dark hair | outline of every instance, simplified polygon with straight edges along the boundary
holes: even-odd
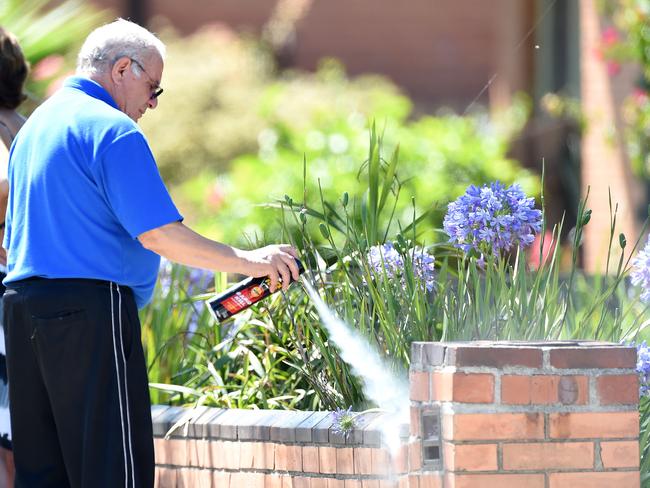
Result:
[[[23,91],[23,87],[29,70],[29,66],[25,59],[22,51],[15,36],[1,27],[0,28],[0,107],[12,110],[16,108],[27,98]]]

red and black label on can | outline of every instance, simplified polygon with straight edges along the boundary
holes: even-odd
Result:
[[[268,296],[281,288],[281,283],[278,284],[277,289],[272,291],[270,288],[270,277],[266,277],[248,278],[236,284],[224,292],[206,301],[212,315],[219,322],[221,322]],[[304,272],[304,267],[300,261],[297,258],[296,261],[300,275]],[[295,281],[291,277],[290,282]]]

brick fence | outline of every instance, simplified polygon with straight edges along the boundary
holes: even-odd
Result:
[[[401,425],[401,445],[392,453],[383,447],[381,429],[390,417],[377,412],[360,415],[356,427],[346,439],[334,432],[332,412],[249,411],[202,408],[192,410],[154,405],[153,412],[157,470],[156,483],[158,487],[303,488],[639,488],[639,457],[638,378],[635,372],[636,349],[614,344],[579,342],[529,343],[473,342],[469,343],[413,343],[410,377],[411,425]]]

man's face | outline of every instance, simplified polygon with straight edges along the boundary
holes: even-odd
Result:
[[[155,109],[159,101],[153,97],[160,85],[163,69],[163,63],[160,57],[156,55],[151,55],[137,60],[131,59],[128,68],[124,73],[125,78],[123,86],[123,90],[121,99],[118,103],[121,110],[125,113],[133,120],[137,122],[148,109]],[[139,73],[139,77],[134,73],[134,69]]]

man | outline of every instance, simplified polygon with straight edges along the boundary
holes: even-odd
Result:
[[[181,264],[257,276],[270,276],[272,287],[298,277],[294,248],[287,246],[269,246],[248,252],[206,239],[187,228],[165,189],[145,138],[135,122],[149,109],[157,108],[165,47],[154,35],[137,25],[121,19],[92,31],[79,52],[77,75],[65,81],[64,87],[35,111],[17,137],[11,151],[9,169],[10,192],[4,246],[8,251],[7,291],[3,299],[6,335],[17,487],[152,487],[154,464],[148,385],[141,343],[137,307],[143,307],[151,297],[161,255]]]

